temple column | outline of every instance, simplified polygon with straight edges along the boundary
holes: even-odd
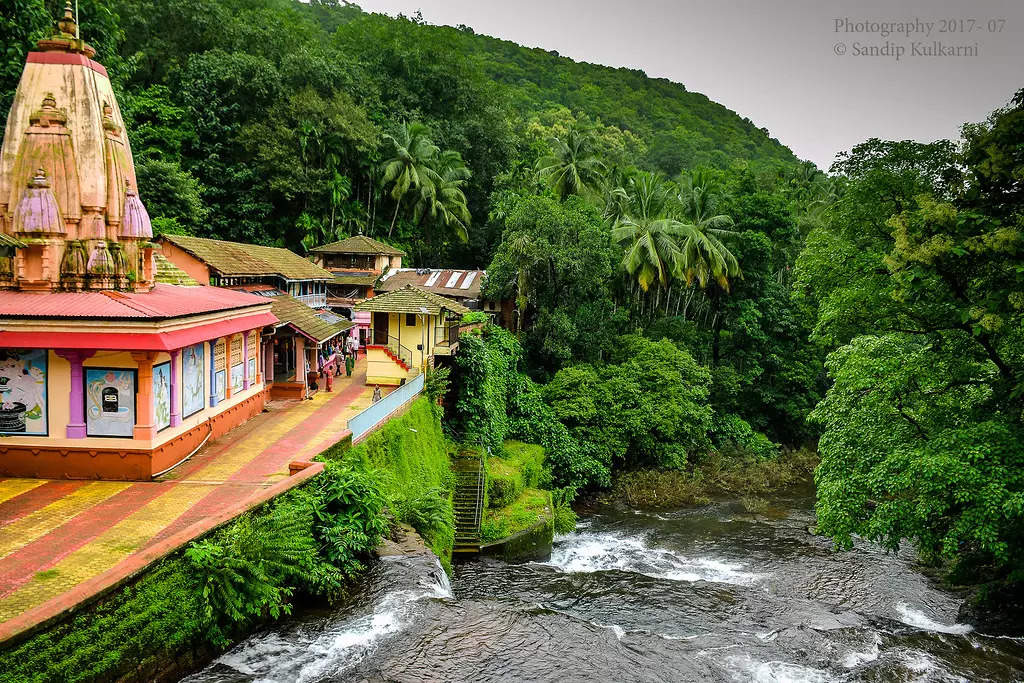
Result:
[[[84,407],[84,380],[83,361],[93,355],[96,351],[88,350],[55,350],[56,355],[68,359],[70,367],[69,421],[66,428],[66,437],[70,439],[83,438],[87,437]]]
[[[232,337],[230,336],[225,339],[225,398],[228,399],[232,397],[232,373],[233,361],[231,353]]]
[[[136,424],[134,430],[134,440],[151,440],[155,437],[157,432],[153,388],[153,362],[156,356],[156,352],[132,352],[132,358],[138,363],[138,380],[136,398]]]
[[[209,385],[210,390],[209,403],[210,407],[214,407],[218,404],[216,385],[215,354],[217,339],[213,339],[209,343],[210,380]]]
[[[308,389],[306,385],[306,373],[305,346],[303,337],[297,335],[294,337],[295,343],[295,360],[296,364],[295,369],[296,381],[302,383]]]
[[[242,338],[242,351],[243,373],[243,390],[247,390],[250,384],[249,371],[249,365],[248,361],[249,357],[249,351],[248,346],[249,336],[249,332],[244,332]]]
[[[273,357],[274,341],[272,337],[267,339],[264,345],[263,379],[264,383],[267,384],[274,382],[274,359]]]
[[[174,427],[181,424],[180,392],[179,379],[181,349],[175,349],[170,351],[170,372],[171,376],[170,391],[170,426]]]

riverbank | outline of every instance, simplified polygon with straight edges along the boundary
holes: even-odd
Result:
[[[239,517],[223,519],[186,539],[159,560],[141,565],[125,581],[92,600],[78,600],[57,619],[8,642],[0,653],[0,683],[36,681],[174,681],[254,629],[291,612],[294,605],[328,605],[342,597],[366,568],[366,559],[390,526],[389,519],[425,528],[437,550],[450,553],[450,540],[436,528],[451,529],[450,478],[446,444],[434,407],[423,396],[356,447],[345,437],[318,455],[318,460],[290,479],[302,484],[270,499],[264,498]],[[291,457],[304,453],[297,443],[324,444],[322,430],[294,428],[287,437],[294,448],[282,452]],[[327,430],[344,432],[344,421],[323,418]]]
[[[829,540],[806,533],[814,518],[811,494],[766,494],[771,514],[750,513],[738,499],[724,499],[705,505],[644,511],[600,504],[582,515],[577,531],[556,538],[551,557],[545,561],[513,564],[489,558],[455,565],[450,588],[435,559],[426,554],[387,556],[372,566],[357,595],[337,608],[310,610],[261,630],[185,682],[342,680],[547,680],[558,674],[581,680],[647,681],[652,680],[1015,680],[1024,668],[1024,641],[991,636],[956,618],[962,596],[944,589],[917,571],[913,552],[890,553],[862,541],[853,552],[835,553]]]
[[[610,490],[598,493],[580,503],[620,503],[637,508],[676,507],[708,504],[715,497],[733,496],[741,499],[751,512],[759,512],[758,508],[766,504],[763,496],[813,482],[813,472],[818,463],[818,454],[809,448],[784,452],[772,459],[734,458],[718,454],[708,455],[686,470],[633,470],[617,474]]]

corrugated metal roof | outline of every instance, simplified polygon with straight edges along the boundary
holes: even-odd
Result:
[[[460,314],[468,313],[469,309],[456,301],[433,293],[412,285],[406,285],[405,287],[384,293],[358,303],[353,308],[358,311],[367,311],[405,313],[424,313],[437,315],[444,309]]]
[[[41,293],[18,291],[7,291],[0,295],[0,316],[29,318],[128,319],[158,319],[179,317],[265,304],[267,300],[247,293],[209,286],[187,287],[159,283],[149,292],[122,292],[114,291]]]
[[[394,255],[405,256],[405,252],[394,247],[362,235],[358,235],[342,240],[313,248],[310,252],[321,253],[353,253],[357,254]]]
[[[482,270],[468,270],[402,268],[386,272],[376,286],[379,291],[392,291],[410,284],[435,294],[463,299],[479,299],[483,279],[486,272]],[[456,276],[464,274],[461,278]]]
[[[192,255],[224,277],[258,275],[277,275],[290,280],[329,280],[333,278],[333,274],[302,257],[284,248],[256,245],[179,235],[162,235],[157,239],[171,243]]]

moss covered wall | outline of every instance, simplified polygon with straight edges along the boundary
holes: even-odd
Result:
[[[554,535],[554,516],[549,513],[541,518],[538,522],[529,528],[499,541],[481,546],[480,555],[500,557],[508,562],[539,561],[545,560],[550,557]]]
[[[406,413],[392,419],[362,442],[350,449],[340,448],[324,453],[324,459],[336,458],[346,461],[359,461],[378,475],[392,513],[402,521],[413,525],[446,567],[449,566],[454,538],[454,516],[451,505],[454,480],[449,457],[448,444],[435,409],[425,395],[413,401]],[[443,524],[418,524],[415,518],[438,495],[446,508],[437,511],[444,516]]]

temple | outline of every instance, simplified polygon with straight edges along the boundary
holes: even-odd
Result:
[[[0,156],[0,476],[146,480],[175,466],[209,439],[226,432],[262,410],[266,395],[264,374],[272,353],[268,340],[278,322],[267,299],[246,292],[207,286],[182,287],[160,281],[151,223],[137,185],[130,145],[106,69],[93,59],[96,51],[80,39],[69,5],[53,36],[39,41],[28,57],[8,116]]]

